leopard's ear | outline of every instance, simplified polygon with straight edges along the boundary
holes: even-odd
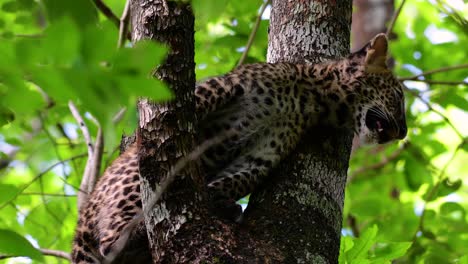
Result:
[[[376,72],[389,70],[386,64],[388,48],[388,42],[387,38],[385,34],[382,33],[377,35],[361,49],[353,53],[348,57],[349,59],[357,62],[361,65],[365,66],[366,72]]]
[[[373,71],[385,70],[388,69],[386,64],[388,48],[388,42],[387,38],[385,34],[382,33],[375,36],[369,43],[366,52],[365,62],[366,70]]]

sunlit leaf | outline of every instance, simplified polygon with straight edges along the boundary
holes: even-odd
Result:
[[[374,243],[378,231],[378,227],[375,225],[373,226],[368,228],[363,232],[359,238],[354,241],[354,246],[346,253],[348,262],[349,261],[359,261],[359,259],[365,259],[368,251]]]
[[[17,187],[13,185],[10,185],[0,184],[0,205],[4,204],[4,203],[9,201],[17,195],[19,191]]]
[[[388,261],[388,263],[405,255],[405,254],[408,250],[412,244],[411,242],[391,242],[389,243],[378,243],[374,252],[375,257],[373,259],[372,257],[372,262],[383,262]]]
[[[406,159],[405,164],[405,170],[404,170],[408,187],[412,190],[418,190],[419,187],[429,179],[430,179],[431,172],[424,163],[414,158],[410,157]]]
[[[0,229],[0,253],[8,255],[17,256],[24,256],[32,258],[38,260],[43,260],[42,254],[29,243],[25,238],[18,234],[10,230]]]

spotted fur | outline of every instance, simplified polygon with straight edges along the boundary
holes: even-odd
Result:
[[[211,78],[196,86],[195,94],[197,113],[200,117],[199,137],[200,143],[221,134],[230,135],[224,142],[211,148],[203,154],[202,159],[207,175],[208,191],[215,200],[236,200],[250,193],[268,176],[268,172],[293,150],[306,130],[312,127],[324,125],[354,130],[364,143],[385,143],[392,140],[405,138],[406,132],[403,87],[386,66],[387,42],[385,35],[379,34],[361,50],[341,60],[312,65],[300,65],[284,63],[271,64],[265,63],[242,66],[224,76]],[[131,233],[129,239],[121,237],[122,231],[133,217],[141,211],[141,207],[136,146],[132,146],[108,168],[94,190],[87,205],[81,210],[72,253],[73,263],[128,263],[151,263],[145,231],[142,224]]]

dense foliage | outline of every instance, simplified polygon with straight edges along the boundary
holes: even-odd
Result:
[[[138,96],[146,96],[158,100],[170,100],[170,90],[149,76],[151,70],[164,56],[165,48],[148,42],[117,48],[118,32],[117,17],[113,20],[96,8],[92,1],[28,0],[0,0],[0,256],[10,263],[29,263],[30,258],[6,258],[10,256],[28,256],[35,262],[68,262],[56,256],[43,256],[38,249],[50,249],[69,252],[77,216],[76,196],[87,157],[87,146],[79,128],[68,107],[69,100],[73,101],[81,112],[92,136],[96,135],[98,127],[102,127],[106,138],[103,167],[114,157],[121,134],[132,132],[136,125],[135,101]],[[353,152],[345,203],[340,263],[386,263],[397,258],[399,263],[468,263],[468,183],[468,83],[468,5],[459,0],[431,1],[413,0],[405,3],[393,30],[397,37],[390,44],[397,74],[406,80],[407,110],[409,132],[406,141],[382,146],[363,147]],[[226,72],[235,67],[247,49],[245,62],[265,61],[269,9],[263,10],[261,0],[193,0],[196,17],[196,67],[197,79]],[[122,0],[106,0],[106,4],[114,14],[121,15],[126,3]],[[246,44],[254,27],[258,30],[251,46]],[[123,118],[115,118],[123,110],[127,110]],[[261,20],[256,23],[260,10],[264,11]],[[432,75],[426,71],[441,69]]]

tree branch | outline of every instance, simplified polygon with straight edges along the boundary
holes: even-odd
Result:
[[[93,1],[97,8],[99,10],[114,24],[119,28],[120,26],[120,20],[105,3],[101,0],[93,0]],[[126,38],[129,40],[131,40],[131,36],[130,34],[126,34]]]
[[[47,193],[39,192],[41,193],[35,192],[23,192],[18,195],[24,196],[22,195],[28,196],[26,195],[37,196],[47,196],[64,197],[75,197],[77,196],[73,194],[69,194],[51,193]]]
[[[417,97],[421,102],[425,104],[427,108],[437,114],[444,119],[444,120],[454,131],[460,138],[461,139],[463,140],[464,138],[463,134],[455,127],[448,117],[439,111],[433,108],[431,104],[423,99],[417,92],[407,88],[406,86],[406,90],[410,92],[413,96]]]
[[[440,186],[445,179],[444,175],[446,170],[455,158],[456,155],[458,151],[464,147],[464,145],[468,144],[468,139],[463,139],[462,141],[457,147],[454,151],[451,157],[444,166],[440,172],[438,178],[437,176],[438,180],[435,184],[428,192],[424,199],[424,201],[422,213],[419,220],[418,226],[413,236],[413,243],[416,240],[420,231],[423,232],[424,230],[424,219],[427,211],[426,210],[428,203],[430,203],[434,196],[437,192]]]
[[[99,123],[95,118],[91,116],[91,120],[94,122],[98,129],[96,137],[96,141],[94,146],[88,129],[84,121],[75,105],[70,100],[69,105],[70,110],[80,126],[88,148],[88,159],[86,164],[85,169],[80,186],[80,190],[78,194],[78,210],[87,200],[88,196],[93,190],[98,177],[100,172],[100,168],[103,151],[104,140],[102,131],[101,127]]]
[[[417,80],[412,80],[410,81],[419,82],[423,82],[428,84],[432,84],[449,85],[468,85],[468,82],[466,81],[447,81],[429,80],[423,80],[415,79]]]
[[[44,255],[49,256],[53,256],[71,261],[71,258],[69,253],[63,251],[50,249],[37,249]],[[18,257],[22,257],[24,256],[16,255],[4,255],[0,254],[0,260],[3,259],[13,258]]]
[[[88,129],[83,119],[78,110],[72,101],[69,101],[69,107],[70,111],[77,122],[82,132],[87,146],[88,156],[91,158],[94,152],[93,146],[90,134]]]
[[[119,28],[119,33],[118,48],[122,48],[125,43],[126,37],[128,33],[128,27],[130,19],[130,0],[127,0],[125,5],[124,10],[120,19]]]
[[[72,114],[79,125],[80,129],[81,130],[87,146],[88,154],[88,158],[82,178],[80,185],[80,190],[78,193],[77,205],[79,210],[83,204],[88,200],[88,196],[91,192],[94,186],[90,184],[91,178],[91,174],[93,166],[93,162],[94,150],[92,140],[88,129],[83,119],[78,110],[71,100],[69,103],[69,108]]]
[[[88,187],[90,188],[89,193],[93,190],[100,173],[101,164],[104,147],[104,141],[102,129],[100,124],[92,115],[90,118],[97,127],[98,129],[96,136],[96,140],[94,146],[93,145],[94,152],[91,158],[91,165],[88,178]]]
[[[246,43],[245,49],[241,56],[241,57],[238,62],[237,67],[243,64],[253,43],[253,41],[255,37],[259,27],[261,20],[261,18],[263,14],[266,9],[266,7],[270,4],[271,0],[266,0],[262,6],[259,13],[257,17],[251,33],[248,40],[247,45]]]
[[[444,67],[427,71],[413,76],[407,77],[403,77],[399,78],[400,81],[411,80],[416,80],[420,77],[421,77],[437,73],[446,72],[448,71],[461,69],[468,68],[468,64],[462,64],[460,65]]]
[[[112,119],[112,123],[115,125],[119,123],[121,121],[125,114],[127,110],[127,108],[126,107],[122,107],[118,112],[118,113],[114,115]]]
[[[93,1],[98,9],[99,10],[112,22],[113,22],[118,28],[120,23],[119,19],[105,3],[101,0],[93,0]]]
[[[50,256],[54,256],[60,258],[67,259],[65,260],[71,261],[71,257],[69,253],[63,251],[50,249],[39,249],[40,252],[44,255]]]
[[[387,29],[386,35],[389,36],[392,32],[397,19],[399,16],[404,5],[406,1],[407,0],[402,0],[402,1],[399,7],[394,13],[390,23]]]
[[[409,141],[405,141],[398,149],[388,156],[383,157],[382,160],[376,163],[371,165],[358,168],[353,171],[348,177],[348,184],[355,179],[356,176],[361,174],[364,172],[372,170],[377,170],[382,168],[388,164],[389,163],[397,159],[402,152],[410,145]]]
[[[47,173],[57,166],[64,163],[80,158],[85,157],[88,155],[86,154],[80,154],[64,160],[62,160],[50,166],[42,172],[40,173],[36,176],[28,183],[22,186],[18,191],[13,197],[6,201],[1,205],[0,206],[0,210],[14,200],[26,189],[34,182]]]

